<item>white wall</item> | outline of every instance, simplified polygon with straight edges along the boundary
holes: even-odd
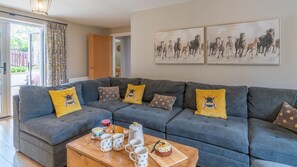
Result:
[[[133,13],[131,19],[131,40],[132,56],[131,68],[133,77],[144,77],[160,79],[165,79],[191,81],[215,84],[237,85],[260,86],[290,88],[297,88],[297,0],[191,0],[193,1],[182,4],[143,11]],[[281,56],[281,66],[257,66],[235,65],[156,65],[154,62],[153,50],[154,52],[154,33],[161,31],[220,24],[268,19],[273,18],[281,18],[281,43],[282,47]]]

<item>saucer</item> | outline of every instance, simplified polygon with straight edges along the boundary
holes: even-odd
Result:
[[[101,137],[97,137],[91,136],[92,141],[93,140],[97,140],[101,141]]]

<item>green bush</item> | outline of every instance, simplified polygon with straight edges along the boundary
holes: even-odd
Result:
[[[22,66],[20,68],[21,73],[22,72],[26,72],[26,67]]]
[[[15,73],[16,71],[16,67],[11,67],[11,73]]]
[[[27,70],[27,68],[23,66],[18,67],[12,66],[11,69],[11,73],[13,73],[26,72]]]

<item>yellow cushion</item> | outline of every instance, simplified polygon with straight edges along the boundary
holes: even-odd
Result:
[[[200,115],[211,117],[216,117],[220,118],[227,119],[226,108],[226,101],[225,97],[226,91],[225,89],[211,90],[206,90],[196,89],[196,98],[197,110],[195,113],[195,114]]]
[[[62,90],[50,90],[49,93],[53,102],[57,117],[60,117],[64,115],[68,114],[72,112],[77,111],[82,109],[76,93],[75,87],[71,87],[73,88],[70,88]]]
[[[138,104],[142,104],[142,98],[144,93],[145,87],[145,85],[136,85],[128,84],[127,91],[126,89],[126,94],[124,99],[123,102],[130,103]]]

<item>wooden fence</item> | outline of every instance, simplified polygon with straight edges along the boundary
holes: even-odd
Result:
[[[18,67],[23,66],[27,67],[28,63],[28,52],[26,52],[15,50],[10,50],[10,56],[11,62],[11,66],[15,66]]]

